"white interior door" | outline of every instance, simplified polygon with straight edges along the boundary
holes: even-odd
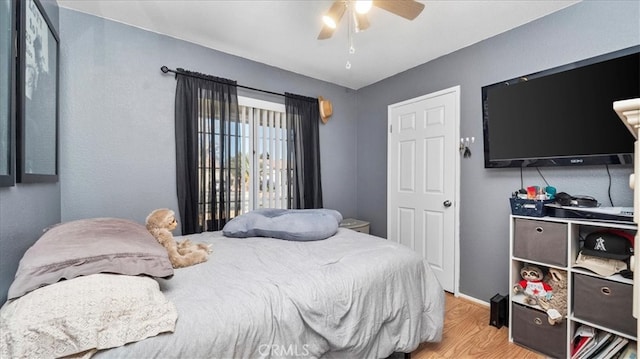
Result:
[[[388,238],[412,248],[423,256],[428,262],[445,290],[457,294],[458,275],[457,255],[457,225],[458,211],[456,201],[459,190],[459,179],[457,175],[459,168],[459,87],[452,88],[389,106],[388,111],[388,121],[389,125],[387,169],[388,185]]]

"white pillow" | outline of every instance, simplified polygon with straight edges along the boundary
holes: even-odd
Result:
[[[160,290],[157,281],[148,277],[107,274],[93,274],[59,282],[34,290],[19,298],[6,302],[0,310],[0,358],[21,358],[62,357],[89,351],[88,355],[97,350],[111,348],[138,341],[166,332],[174,332],[177,316],[177,311],[173,303],[167,300]]]

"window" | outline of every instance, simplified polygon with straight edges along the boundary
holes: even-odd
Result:
[[[205,193],[200,204],[200,212],[208,217],[217,216],[206,208],[212,192],[216,194],[216,203],[227,199],[231,206],[230,211],[231,218],[257,208],[287,208],[288,198],[287,135],[285,105],[238,96],[238,107],[239,115],[238,122],[224,128],[220,127],[219,116],[214,116],[213,128],[209,125],[211,121],[202,121],[200,127],[200,156],[204,156],[206,160],[198,162],[203,165],[200,169],[200,179],[201,193]],[[212,146],[207,135],[213,130],[214,138],[221,139],[225,143],[216,143]],[[222,171],[222,157],[231,158],[226,165],[228,171]],[[220,183],[224,175],[225,188],[221,188]],[[225,131],[225,136],[221,136],[221,131]],[[229,151],[225,155],[222,151]],[[207,218],[208,222],[213,218]]]
[[[287,124],[284,104],[280,104],[242,97],[238,97],[239,107],[239,116],[241,124],[242,142],[241,146],[242,182],[243,188],[241,192],[242,213],[259,208],[287,208],[288,198],[288,182],[289,174],[287,163]]]

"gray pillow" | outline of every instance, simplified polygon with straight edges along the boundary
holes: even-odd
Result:
[[[308,241],[325,239],[332,236],[337,232],[342,216],[338,211],[329,209],[304,209],[300,210],[286,209],[258,209],[234,218],[223,227],[223,234],[228,237],[242,238],[251,237],[269,237],[297,241]]]
[[[110,273],[130,275],[146,275],[154,277],[168,277],[173,275],[173,268],[169,260],[166,250],[146,229],[143,225],[125,219],[109,218],[94,218],[67,222],[54,226],[46,231],[25,253],[21,260],[14,280],[8,291],[8,299],[17,298],[37,288],[55,283],[62,279],[70,279],[80,276],[101,273]]]

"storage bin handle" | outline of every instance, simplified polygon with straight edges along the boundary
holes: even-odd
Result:
[[[603,286],[605,287],[601,287],[600,292],[601,290],[601,293],[607,296],[611,295],[611,289],[609,287]]]
[[[544,229],[541,227],[539,226],[535,228],[536,232],[541,233],[543,233]]]
[[[534,319],[534,323],[537,325],[542,325],[542,319],[538,317],[537,317]]]

